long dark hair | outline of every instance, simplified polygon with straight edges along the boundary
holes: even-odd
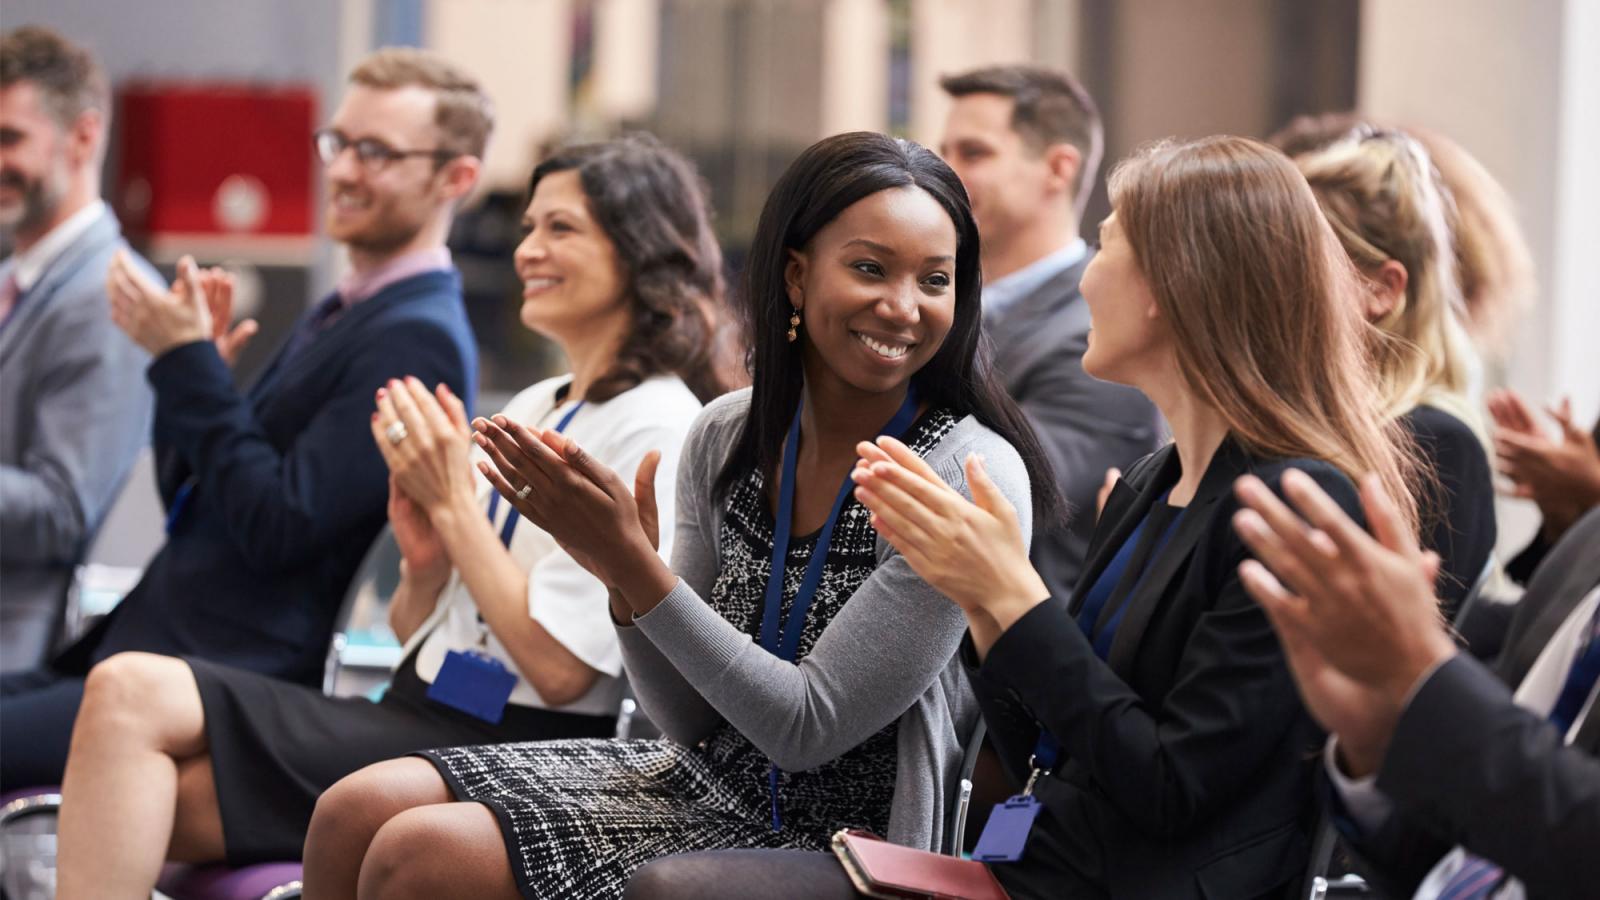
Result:
[[[719,324],[725,304],[721,252],[710,225],[710,209],[704,184],[691,163],[647,134],[636,134],[613,140],[569,145],[556,150],[535,167],[529,184],[529,197],[543,178],[557,172],[576,171],[592,214],[612,243],[625,274],[625,293],[632,315],[631,327],[612,367],[589,387],[587,398],[601,403],[658,374],[675,373],[703,403],[729,390],[719,360]]]
[[[970,414],[1006,439],[1020,453],[1029,473],[1036,530],[1059,521],[1063,505],[1045,455],[1031,426],[995,378],[981,329],[979,236],[966,193],[957,175],[937,156],[916,143],[869,132],[854,132],[826,138],[804,151],[781,176],[763,208],[748,257],[742,301],[752,351],[753,391],[749,414],[736,445],[716,480],[716,494],[723,497],[748,471],[775,472],[785,436],[803,388],[801,347],[785,338],[791,309],[783,281],[789,250],[803,250],[815,234],[851,205],[879,191],[914,186],[928,193],[946,210],[957,230],[954,318],[951,329],[933,358],[912,377],[920,399],[962,415]]]

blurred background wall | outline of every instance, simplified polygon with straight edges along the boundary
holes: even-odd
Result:
[[[425,45],[455,58],[482,78],[497,102],[499,124],[487,164],[487,184],[452,238],[484,349],[486,405],[561,363],[516,324],[516,284],[509,264],[526,177],[541,148],[565,137],[601,137],[637,127],[650,130],[695,158],[711,187],[731,266],[736,269],[767,189],[796,152],[823,135],[851,129],[883,130],[936,146],[946,106],[938,76],[988,62],[1033,61],[1066,67],[1082,78],[1105,112],[1108,161],[1151,139],[1227,132],[1264,137],[1296,114],[1356,108],[1387,120],[1435,128],[1463,144],[1504,184],[1515,201],[1539,270],[1539,302],[1520,324],[1512,355],[1490,378],[1542,399],[1569,392],[1584,418],[1600,409],[1600,307],[1591,255],[1600,242],[1600,177],[1594,164],[1600,139],[1600,4],[1589,0],[789,0],[163,0],[5,0],[0,27],[44,23],[93,48],[115,82],[222,83],[304,87],[316,97],[319,124],[338,100],[343,74],[363,53],[389,43]],[[208,255],[259,272],[256,306],[285,322],[332,284],[343,261],[313,230],[302,241],[272,243],[239,233],[203,246]],[[146,245],[158,262],[171,264],[179,243],[150,234]],[[1505,541],[1520,540],[1528,529],[1520,510],[1506,510]],[[1106,212],[1102,185],[1088,208],[1087,233]],[[227,132],[187,136],[225,153]]]

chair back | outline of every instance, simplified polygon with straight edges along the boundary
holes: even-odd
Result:
[[[343,597],[335,619],[325,664],[323,687],[323,694],[333,696],[342,664],[342,656],[348,644],[347,633],[353,613],[361,602],[368,601],[380,606],[387,604],[398,585],[400,552],[392,527],[386,523],[361,561]]]

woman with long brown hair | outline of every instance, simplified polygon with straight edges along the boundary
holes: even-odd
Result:
[[[1030,563],[1016,514],[989,484],[982,459],[966,459],[974,503],[943,487],[927,468],[891,439],[863,445],[855,482],[878,530],[919,574],[963,609],[969,630],[961,652],[1003,766],[1019,796],[993,812],[975,851],[1014,897],[1233,898],[1276,896],[1303,875],[1313,814],[1312,767],[1322,738],[1303,708],[1272,626],[1241,584],[1238,565],[1251,555],[1232,527],[1235,481],[1271,491],[1293,478],[1313,480],[1351,515],[1360,516],[1355,480],[1371,472],[1402,502],[1404,519],[1414,530],[1413,467],[1403,431],[1387,419],[1370,358],[1374,338],[1353,300],[1360,283],[1306,184],[1287,157],[1252,139],[1221,137],[1152,146],[1121,165],[1110,178],[1113,213],[1101,226],[1102,247],[1082,281],[1093,319],[1085,368],[1094,376],[1135,386],[1152,399],[1173,429],[1174,443],[1131,465],[1108,499],[1091,543],[1086,573],[1071,597],[1051,596]],[[641,897],[731,896],[752,886],[728,874],[751,871],[748,857],[729,857],[727,867],[701,856],[660,861],[644,870],[629,891]],[[848,896],[850,887],[829,860],[767,857],[769,865],[802,867]]]

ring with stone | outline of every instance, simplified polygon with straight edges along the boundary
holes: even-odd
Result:
[[[515,495],[518,500],[525,500],[532,491],[532,485],[528,484],[517,490]]]
[[[399,445],[408,435],[408,431],[404,423],[399,421],[395,421],[388,426],[384,434],[392,445]]]

